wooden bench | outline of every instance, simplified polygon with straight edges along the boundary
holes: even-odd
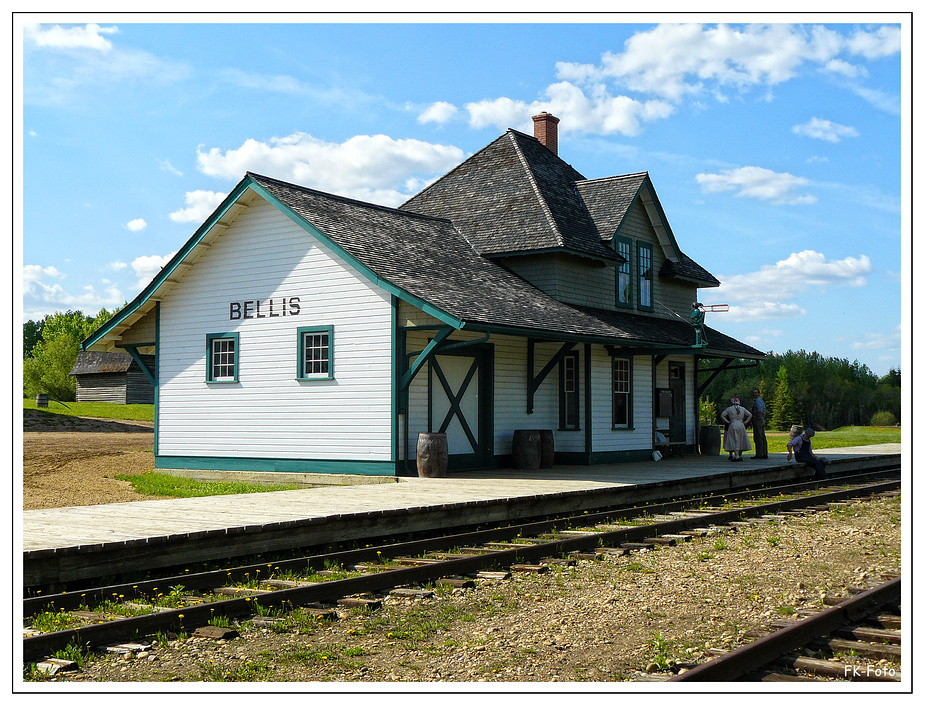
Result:
[[[659,440],[657,436],[654,443],[654,449],[660,452],[663,458],[667,458],[673,456],[683,456],[683,448],[686,442],[680,441],[668,441],[666,437],[662,434],[664,441]]]

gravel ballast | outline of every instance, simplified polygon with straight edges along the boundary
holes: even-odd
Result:
[[[669,547],[555,567],[543,574],[513,574],[508,580],[479,580],[473,589],[437,589],[433,598],[386,598],[380,610],[338,609],[339,619],[328,623],[305,617],[267,626],[258,619],[231,625],[240,636],[229,640],[188,636],[164,636],[136,654],[92,657],[77,673],[59,674],[55,680],[93,682],[319,682],[385,682],[618,682],[654,679],[706,658],[710,649],[727,649],[754,638],[754,631],[779,620],[822,609],[825,595],[846,596],[848,587],[871,585],[900,568],[900,500],[893,498],[851,503],[842,508],[766,524],[755,525]]]
[[[351,684],[378,683],[389,689],[433,682],[515,684],[588,682],[600,684],[657,679],[705,658],[712,649],[727,649],[746,641],[771,622],[822,609],[825,596],[846,596],[848,587],[871,585],[900,568],[901,504],[897,497],[853,502],[836,509],[694,539],[681,545],[552,567],[545,573],[514,573],[508,580],[478,580],[472,589],[435,589],[432,598],[386,597],[380,610],[338,609],[339,620],[323,622],[299,613],[274,623],[257,618],[230,624],[229,639],[170,634],[144,638],[143,645],[123,654],[90,653],[78,670],[42,676],[26,669],[27,679],[58,682],[122,683],[124,688],[153,690],[162,682],[292,682],[297,690],[351,688]],[[153,470],[151,425],[65,418],[55,429],[36,426],[38,415],[24,422],[23,509],[146,500],[114,475]]]

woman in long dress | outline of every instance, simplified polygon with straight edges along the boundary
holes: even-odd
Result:
[[[724,438],[724,449],[730,453],[729,461],[742,462],[742,453],[751,449],[751,443],[745,425],[751,420],[752,416],[750,412],[739,404],[738,398],[732,398],[731,405],[722,412],[720,417],[728,426]]]

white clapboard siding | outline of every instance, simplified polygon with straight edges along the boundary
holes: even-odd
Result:
[[[385,460],[391,459],[391,307],[389,295],[360,276],[335,253],[267,203],[257,198],[216,241],[198,265],[188,269],[160,306],[158,453],[164,456],[228,456],[288,459]],[[333,326],[334,380],[297,381],[297,328],[309,326]],[[206,334],[232,332],[239,334],[238,383],[206,383]],[[300,314],[258,319],[229,320],[229,302],[261,300],[262,313],[268,313],[267,301],[273,298],[275,307],[294,296],[300,297]]]
[[[592,355],[593,434],[592,443],[594,452],[623,451],[646,449],[652,446],[652,409],[651,356],[635,356],[631,357],[632,385],[632,422],[629,428],[614,429],[612,423],[613,406],[612,397],[612,360],[610,354],[602,347],[594,347]]]
[[[554,429],[557,451],[581,453],[585,450],[585,410],[584,345],[575,346],[579,356],[582,425],[579,431],[559,431],[558,369],[551,371],[534,395],[534,414],[527,414],[527,339],[492,333],[489,341],[494,351],[494,454],[503,457],[511,453],[513,432],[517,429]],[[594,452],[646,450],[652,448],[652,356],[633,356],[633,425],[631,429],[612,429],[612,385],[611,356],[603,346],[595,345],[591,347],[592,367],[592,448]],[[415,457],[415,443],[419,432],[427,430],[427,368],[426,364],[412,383],[409,394],[408,448],[410,459]],[[434,326],[438,321],[410,305],[402,302],[398,316],[403,325]],[[688,443],[693,440],[693,358],[680,357],[679,362],[685,362],[687,375]],[[534,375],[539,372],[561,347],[559,342],[537,342],[535,346]],[[435,332],[431,330],[408,333],[407,351],[422,350]],[[469,340],[480,336],[475,332],[455,332],[449,342]],[[659,387],[667,387],[667,362],[659,366]]]

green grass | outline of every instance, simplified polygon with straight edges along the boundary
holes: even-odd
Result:
[[[812,446],[814,451],[827,448],[836,448],[888,443],[901,443],[901,429],[897,427],[875,427],[851,426],[841,427],[832,431],[817,431],[812,440]],[[786,445],[789,439],[789,434],[782,432],[767,433],[769,452],[787,452]]]
[[[181,498],[239,494],[299,489],[305,487],[298,484],[282,484],[264,485],[241,482],[207,482],[159,473],[153,471],[137,475],[119,474],[114,476],[117,480],[129,481],[136,492],[150,496],[173,497]]]
[[[37,408],[34,399],[23,398],[23,410],[38,410],[44,413],[56,414],[71,416],[109,419],[127,421],[154,421],[154,404],[135,404],[131,405],[97,402],[60,402],[49,400],[49,408]]]

